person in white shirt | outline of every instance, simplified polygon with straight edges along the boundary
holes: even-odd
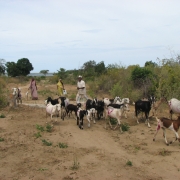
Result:
[[[76,102],[79,103],[80,103],[80,99],[83,98],[85,98],[87,100],[88,99],[86,93],[86,87],[85,83],[82,79],[82,77],[80,74],[78,77],[77,88],[78,92],[76,98]]]

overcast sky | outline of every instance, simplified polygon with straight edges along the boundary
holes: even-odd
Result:
[[[41,70],[49,70],[49,72],[57,72],[60,68],[64,68],[65,70],[78,69],[86,62],[93,60],[97,63],[104,61],[105,65],[112,64],[119,64],[126,66],[138,64],[143,67],[146,61],[152,61],[157,63],[157,57],[161,59],[165,58],[169,58],[180,53],[180,0],[0,0],[0,59],[5,59],[6,62],[17,62],[18,59],[24,58],[28,58],[34,68],[33,72],[38,72]]]

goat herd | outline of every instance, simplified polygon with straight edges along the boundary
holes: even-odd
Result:
[[[96,124],[96,119],[100,120],[101,118],[105,118],[105,127],[106,129],[107,120],[109,116],[109,124],[112,129],[112,125],[110,119],[111,118],[116,119],[117,123],[113,130],[119,127],[122,133],[121,124],[121,119],[123,115],[127,119],[127,113],[129,110],[129,105],[130,101],[129,98],[124,98],[122,99],[118,96],[113,99],[105,98],[101,100],[93,99],[89,99],[84,103],[78,103],[75,105],[69,103],[69,99],[65,97],[60,97],[56,99],[49,97],[45,100],[46,108],[46,118],[48,114],[53,118],[53,114],[59,116],[64,120],[65,116],[71,117],[69,116],[74,112],[76,117],[77,123],[80,129],[83,129],[83,122],[85,115],[88,121],[88,128],[92,120]],[[154,115],[157,121],[157,125],[156,132],[153,139],[155,142],[155,138],[158,132],[162,127],[163,131],[163,135],[166,143],[168,145],[172,143],[177,140],[180,142],[180,137],[179,139],[178,131],[180,124],[180,116],[178,116],[177,120],[172,120],[172,114],[174,113],[180,115],[180,100],[173,98],[169,101],[164,97],[160,98],[160,100],[156,101],[155,97],[151,96],[150,98],[146,99],[139,100],[133,103],[135,107],[135,115],[138,123],[139,123],[138,118],[138,114],[141,112],[145,114],[146,121],[144,122],[151,128],[149,121],[149,113],[152,108],[153,117]],[[162,102],[166,102],[169,106],[170,118],[161,117],[163,118],[157,118],[157,110]],[[175,134],[175,140],[168,143],[166,136],[166,129],[172,130]]]

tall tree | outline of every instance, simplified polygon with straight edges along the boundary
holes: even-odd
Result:
[[[56,70],[59,72],[57,74],[59,78],[64,79],[67,77],[66,70],[64,68],[60,68],[60,70]]]
[[[95,72],[99,75],[100,75],[106,71],[106,70],[105,66],[104,61],[99,62],[101,63],[96,64],[95,68]]]
[[[29,72],[34,69],[32,65],[29,60],[30,59],[24,58],[18,60],[16,65],[19,72],[19,75],[25,76],[31,73]]]
[[[15,77],[19,75],[19,71],[18,70],[15,62],[8,62],[4,65],[6,66],[6,70],[9,77],[10,76]]]

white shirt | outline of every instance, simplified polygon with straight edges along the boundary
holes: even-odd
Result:
[[[84,89],[79,89],[78,92],[79,95],[84,94],[86,94],[85,82],[82,80],[77,82],[77,87],[80,88],[84,87]]]

